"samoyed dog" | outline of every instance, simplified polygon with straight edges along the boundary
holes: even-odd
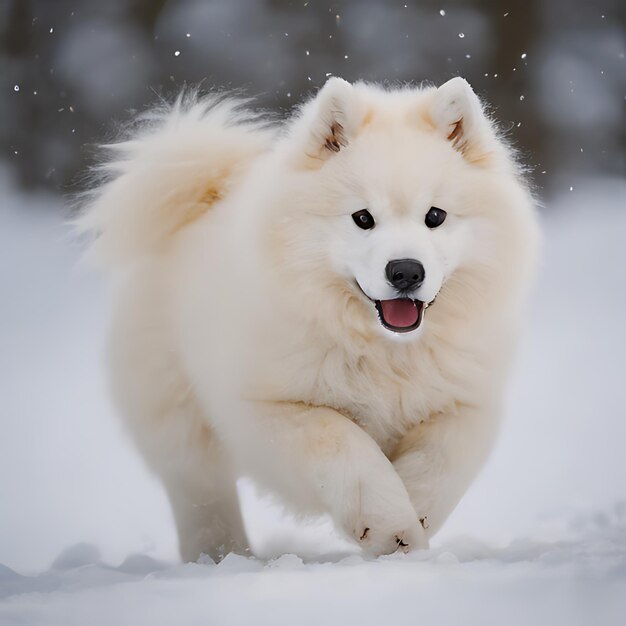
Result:
[[[371,556],[422,548],[449,516],[484,462],[497,434],[504,385],[535,261],[538,233],[534,204],[509,147],[504,143],[468,83],[457,77],[438,87],[390,89],[333,78],[285,124],[273,124],[248,108],[250,103],[225,96],[183,96],[173,105],[143,117],[126,140],[108,147],[111,158],[101,166],[103,181],[95,187],[79,220],[81,229],[94,235],[89,254],[115,276],[115,305],[109,340],[108,366],[115,402],[148,466],[162,479],[173,508],[183,560],[195,560],[203,552],[218,560],[228,552],[249,550],[235,484],[245,474],[300,515],[330,514],[338,529]]]

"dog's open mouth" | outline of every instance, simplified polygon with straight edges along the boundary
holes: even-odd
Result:
[[[419,300],[404,297],[384,300],[377,300],[370,298],[360,285],[357,279],[355,282],[358,289],[365,298],[374,304],[381,324],[386,329],[396,333],[407,333],[417,329],[423,321],[425,309],[433,302],[426,303]]]
[[[397,333],[404,333],[412,331],[419,327],[424,317],[425,304],[420,301],[407,298],[397,298],[388,300],[375,300],[374,302],[380,321],[385,328]]]

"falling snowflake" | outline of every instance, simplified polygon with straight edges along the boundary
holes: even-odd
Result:
[[[446,14],[445,10],[443,9],[442,8],[439,12],[441,16],[445,16]]]

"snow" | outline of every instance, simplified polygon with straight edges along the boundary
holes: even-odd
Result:
[[[335,536],[328,520],[304,525],[280,516],[279,506],[257,499],[249,482],[240,485],[251,537],[261,558],[228,557],[221,563],[180,564],[176,559],[173,522],[160,486],[148,475],[112,414],[98,361],[108,312],[103,286],[85,270],[75,267],[79,252],[62,224],[60,201],[52,196],[23,194],[13,188],[8,173],[0,171],[0,399],[0,625],[220,624],[482,624],[619,624],[626,611],[626,437],[624,367],[626,336],[623,325],[626,212],[626,184],[619,180],[561,181],[562,194],[552,200],[543,217],[546,238],[544,259],[508,401],[508,412],[499,443],[486,467],[428,551],[365,561]]]
[[[7,599],[0,604],[0,620],[3,624],[22,623],[66,626],[73,624],[107,625],[114,624],[213,624],[237,626],[243,624],[384,624],[507,624],[512,626],[533,623],[568,624],[617,624],[624,602],[626,507],[622,507],[601,523],[591,519],[582,524],[576,540],[540,543],[523,540],[499,550],[467,539],[423,553],[390,556],[367,562],[355,555],[336,562],[306,564],[295,555],[284,555],[266,564],[256,559],[230,555],[220,565],[206,564],[171,565],[140,554],[129,558],[116,568],[101,563],[96,548],[85,545],[66,550],[49,571],[34,578],[21,577],[10,570],[0,570],[1,592]]]

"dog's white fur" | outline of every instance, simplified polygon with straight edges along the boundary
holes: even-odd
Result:
[[[145,459],[167,488],[177,522],[182,557],[187,561],[205,553],[217,558],[232,550],[248,549],[234,482],[244,474],[281,496],[286,504],[302,514],[329,512],[339,528],[373,554],[425,546],[456,505],[484,461],[496,435],[504,382],[535,257],[537,231],[533,203],[507,146],[498,137],[469,84],[457,77],[440,87],[391,89],[332,78],[283,128],[273,127],[246,110],[246,103],[226,98],[186,98],[144,119],[130,140],[109,147],[115,157],[102,167],[107,176],[79,220],[81,228],[96,235],[90,253],[118,276],[117,304],[110,337],[109,366],[115,399]],[[416,297],[431,304],[419,329],[399,336],[382,327],[370,300],[395,297],[383,271],[388,260],[407,257],[422,260],[427,276]],[[350,214],[367,207],[378,223],[370,232],[355,227]],[[444,225],[429,231],[423,217],[432,205],[448,211]]]

